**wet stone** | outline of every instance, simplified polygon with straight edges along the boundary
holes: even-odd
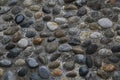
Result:
[[[33,58],[30,58],[26,59],[26,61],[27,65],[31,68],[35,68],[39,66],[39,65],[35,59]]]
[[[3,59],[1,60],[0,61],[0,66],[3,67],[9,67],[13,64],[12,63],[10,60],[6,59]]]
[[[111,61],[113,63],[118,63],[120,59],[119,58],[115,56],[112,56],[108,58],[110,62]]]
[[[50,73],[48,69],[44,66],[40,66],[42,67],[39,67],[39,71],[38,72],[41,78],[44,79],[49,79],[50,75]]]

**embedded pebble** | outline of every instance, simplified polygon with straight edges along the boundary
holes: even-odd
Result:
[[[34,68],[38,67],[39,64],[37,62],[34,58],[29,58],[25,60],[27,61],[26,62],[30,68]]]
[[[18,41],[18,46],[24,48],[28,46],[28,40],[25,38],[22,39]]]
[[[47,22],[47,26],[49,30],[53,31],[57,29],[58,27],[57,23],[53,22]]]

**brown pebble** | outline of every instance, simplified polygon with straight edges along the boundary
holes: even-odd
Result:
[[[56,30],[54,34],[56,36],[54,37],[60,38],[65,36],[65,31],[61,30]]]
[[[42,13],[40,12],[36,12],[34,15],[35,19],[40,19],[42,17]]]
[[[47,66],[51,69],[54,69],[59,67],[60,66],[60,62],[56,61],[52,62]]]
[[[77,76],[77,73],[75,72],[71,72],[73,71],[69,72],[65,75],[68,77],[73,78]]]
[[[102,69],[107,72],[111,72],[115,70],[115,66],[112,64],[106,64],[102,66]]]
[[[13,43],[14,42],[18,42],[22,37],[21,33],[19,32],[18,32],[14,34],[12,38]]]
[[[62,74],[62,71],[59,69],[55,69],[51,72],[52,76],[56,77],[59,76],[63,75]]]
[[[0,77],[3,76],[4,72],[4,71],[1,67],[0,69]]]
[[[40,45],[41,44],[43,39],[41,38],[34,38],[33,40],[33,44],[36,45]]]
[[[85,52],[82,48],[76,47],[71,50],[76,54],[84,54]]]

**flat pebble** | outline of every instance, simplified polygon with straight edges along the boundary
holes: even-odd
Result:
[[[35,68],[39,66],[38,62],[33,58],[30,58],[26,59],[26,62],[30,68]]]
[[[24,48],[28,46],[28,40],[26,38],[22,38],[22,39],[18,41],[18,46]]]

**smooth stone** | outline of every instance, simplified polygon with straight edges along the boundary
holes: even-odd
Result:
[[[52,34],[49,32],[44,32],[44,31],[40,33],[40,37],[43,38],[50,37]]]
[[[94,60],[94,66],[98,68],[100,68],[102,65],[102,59],[99,57],[95,57]]]
[[[2,44],[4,45],[10,42],[11,40],[11,38],[7,36],[3,37],[3,39],[1,41]]]
[[[111,20],[107,18],[102,18],[98,20],[98,24],[103,28],[109,28],[113,26],[113,24]]]
[[[15,58],[16,57],[21,53],[22,49],[18,48],[14,48],[12,49],[11,49],[7,55],[8,58]]]
[[[15,48],[15,44],[14,43],[10,43],[6,45],[5,48],[6,50],[10,50],[14,48]]]
[[[106,72],[113,72],[115,69],[115,65],[111,64],[106,64],[102,66],[102,69]]]
[[[52,42],[56,40],[56,38],[54,37],[49,37],[47,40],[47,42]]]
[[[76,55],[75,54],[74,61],[79,64],[84,64],[86,60],[86,57],[84,55],[80,54]]]
[[[108,79],[109,77],[108,73],[105,72],[101,70],[98,70],[97,73],[97,75],[103,79]]]
[[[111,50],[114,54],[116,52],[120,52],[120,46],[118,45],[113,46],[111,48]]]
[[[61,55],[61,53],[54,53],[56,54],[52,54],[50,58],[50,61],[54,61],[58,59]]]
[[[42,9],[43,12],[47,14],[50,14],[51,12],[50,8],[46,6],[43,6]]]
[[[28,46],[28,40],[26,38],[22,38],[22,39],[18,41],[18,46],[22,48],[24,48]]]
[[[65,43],[66,44],[61,44],[58,49],[60,52],[68,52],[72,50],[72,47],[70,45]]]
[[[56,15],[60,14],[61,10],[61,8],[59,7],[54,7],[52,11],[53,16],[54,15]]]
[[[113,55],[109,57],[108,60],[113,63],[118,63],[120,60],[119,58]]]
[[[23,52],[24,56],[26,56],[26,57],[31,55],[34,51],[34,47],[33,46],[30,46],[26,47],[26,48]]]
[[[75,3],[76,6],[81,7],[86,4],[87,4],[87,0],[76,0]]]
[[[69,34],[73,36],[76,35],[78,35],[80,32],[79,28],[75,28],[77,27],[73,28],[69,28]]]
[[[85,22],[89,23],[93,23],[95,20],[94,19],[90,17],[86,17],[85,20]],[[90,24],[90,29],[95,29],[96,26],[91,26]]]
[[[39,11],[40,10],[40,6],[38,5],[32,5],[31,7],[30,5],[30,10],[33,11]]]
[[[40,66],[42,67],[39,67],[38,73],[42,79],[49,79],[50,75],[50,73],[48,69],[44,66]]]
[[[63,9],[66,10],[77,10],[77,6],[76,6],[72,4],[68,5],[65,5]]]
[[[46,22],[51,20],[52,17],[49,15],[47,15],[43,17],[43,21],[47,21]]]
[[[101,48],[98,52],[99,55],[103,57],[106,57],[112,55],[112,51],[108,49],[104,48],[102,50]]]
[[[48,43],[45,48],[46,52],[51,53],[55,52],[57,50],[58,46],[58,44],[54,42],[50,42],[52,43]]]
[[[68,42],[68,38],[67,37],[63,37],[59,39],[59,43],[62,44]]]
[[[58,28],[58,24],[54,22],[47,22],[47,26],[49,30],[53,31],[57,29]]]
[[[82,47],[86,47],[90,46],[92,42],[90,41],[92,40],[85,40],[81,45]]]
[[[54,69],[59,67],[60,66],[60,62],[56,61],[49,63],[48,66],[50,69]]]
[[[22,8],[19,6],[15,6],[11,9],[11,13],[15,15],[21,12]]]
[[[15,26],[11,27],[4,31],[4,35],[14,35],[19,29],[19,27],[18,26]]]
[[[13,20],[13,19],[12,15],[8,14],[4,14],[2,17],[3,20],[5,21],[9,21]]]
[[[32,42],[33,42],[34,45],[40,45],[42,43],[43,39],[39,37],[35,37],[37,38],[34,38]]]
[[[85,52],[82,48],[78,47],[76,47],[71,50],[76,54],[84,54]]]
[[[54,7],[56,4],[57,3],[53,0],[50,0],[48,3],[48,4],[50,7]]]
[[[111,42],[112,40],[112,39],[104,37],[100,39],[100,43],[105,44],[107,44]]]
[[[37,20],[34,24],[35,26],[35,30],[38,31],[42,31],[44,28],[44,24],[42,22],[38,21]]]
[[[96,44],[91,44],[91,45],[87,47],[86,52],[88,54],[93,54],[97,51],[98,45]]]
[[[69,72],[65,75],[67,76],[65,77],[74,78],[78,75],[77,74],[76,72],[71,72],[73,71]]]
[[[63,65],[63,68],[68,71],[70,71],[74,69],[75,67],[75,63],[72,61],[67,61],[69,62],[65,62]]]
[[[18,42],[22,37],[22,34],[19,32],[18,32],[14,34],[12,38],[13,43],[14,42]]]
[[[90,38],[97,39],[98,39],[102,37],[102,34],[98,32],[94,32],[90,34]]]
[[[60,38],[65,36],[66,34],[64,30],[59,29],[55,31],[54,34],[56,38]]]
[[[36,36],[36,32],[34,31],[27,31],[25,35],[26,37],[31,38],[35,37]]]
[[[58,17],[59,18],[55,18],[55,22],[59,24],[63,24],[67,23],[67,19],[66,18],[62,18]]]
[[[83,77],[84,77],[88,74],[89,70],[86,66],[82,66],[84,67],[80,67],[79,70],[79,75]]]
[[[31,80],[41,80],[40,76],[36,73],[32,73],[29,78]]]
[[[12,63],[10,60],[6,59],[3,59],[1,60],[0,61],[0,66],[3,67],[9,67],[13,64]]]
[[[48,64],[48,60],[49,61],[46,55],[39,55],[38,58],[41,64]]]
[[[13,6],[17,4],[18,1],[16,0],[10,0],[8,3],[9,6]]]
[[[27,73],[27,69],[25,68],[20,68],[17,72],[18,76],[20,77],[24,77]]]
[[[80,38],[76,37],[70,37],[68,41],[69,44],[73,46],[78,45],[81,43]]]
[[[32,4],[32,0],[24,0],[23,4],[25,5],[23,6],[31,6]]]
[[[33,50],[35,54],[39,54],[43,51],[43,47],[42,46],[38,46],[34,49]],[[34,48],[34,47],[33,46],[33,48]]]
[[[23,66],[25,64],[25,60],[23,59],[17,59],[14,64],[17,66]]]
[[[75,23],[81,20],[80,19],[78,16],[72,16],[68,18],[68,22],[71,23]]]
[[[36,12],[34,15],[35,20],[36,19],[40,19],[42,17],[42,13],[40,12]]]
[[[10,71],[7,71],[4,75],[3,80],[16,80],[16,77],[14,73]]]
[[[25,13],[26,16],[29,17],[33,17],[33,13],[29,10],[26,10]]]
[[[87,11],[85,7],[82,7],[78,10],[77,15],[81,17],[85,15],[86,13],[87,15]]]
[[[19,24],[23,22],[25,18],[24,15],[20,14],[19,14],[15,17],[15,21],[18,25]]]
[[[109,38],[113,38],[115,34],[113,30],[109,29],[107,31],[106,29],[104,33],[105,37]]]
[[[57,68],[58,69],[54,69],[51,73],[52,76],[54,77],[58,77],[62,75],[62,70],[61,70]]]
[[[33,58],[27,58],[26,61],[27,65],[31,68],[35,68],[39,66],[38,62]]]
[[[93,60],[91,56],[86,56],[86,64],[88,68],[92,68],[93,66]]]

